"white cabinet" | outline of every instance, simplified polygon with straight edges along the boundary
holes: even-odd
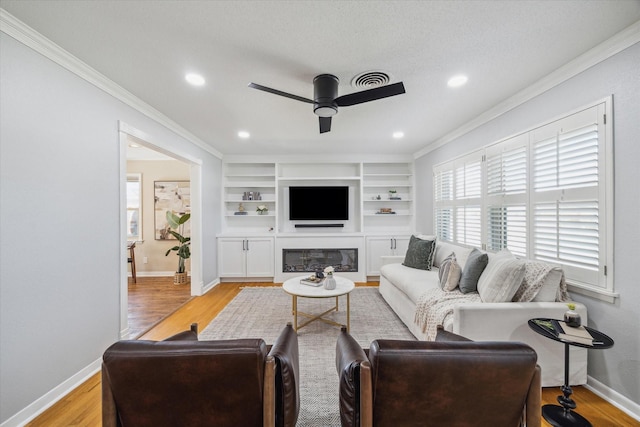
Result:
[[[366,240],[367,266],[367,276],[377,276],[380,274],[381,260],[381,256],[400,255],[405,255],[407,250],[410,238],[409,236],[369,236]]]
[[[226,277],[274,277],[274,239],[271,237],[253,237],[249,238],[237,237],[225,237],[218,239],[218,264],[221,278]]]

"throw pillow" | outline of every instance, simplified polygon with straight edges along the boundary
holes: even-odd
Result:
[[[507,302],[511,300],[522,283],[525,273],[525,262],[509,256],[499,256],[491,258],[484,271],[481,275],[478,281],[477,289],[483,302]]]
[[[425,270],[431,270],[435,250],[436,240],[424,240],[412,235],[408,247],[403,264],[408,267]]]
[[[464,266],[459,283],[460,291],[464,293],[476,292],[478,281],[488,262],[488,255],[474,248],[471,252]]]
[[[454,290],[458,285],[459,280],[461,275],[461,269],[457,262],[455,253],[451,253],[441,264],[439,271],[439,277],[440,285],[442,289],[449,292]]]

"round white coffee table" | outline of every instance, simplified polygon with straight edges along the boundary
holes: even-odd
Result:
[[[334,275],[336,282],[336,288],[332,290],[326,290],[323,285],[315,287],[310,285],[302,284],[299,281],[309,276],[308,275],[295,277],[285,281],[282,286],[283,290],[292,296],[292,312],[294,324],[294,330],[298,330],[314,321],[319,320],[339,327],[343,325],[325,317],[328,313],[339,310],[338,296],[346,295],[347,305],[346,309],[347,321],[347,331],[350,331],[350,293],[355,287],[354,282],[348,279]],[[311,314],[298,311],[297,302],[297,297],[310,298],[330,298],[335,297],[335,305],[329,309],[319,314]],[[310,319],[298,325],[298,316],[308,317]]]

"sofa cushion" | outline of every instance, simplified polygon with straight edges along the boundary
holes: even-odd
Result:
[[[517,259],[508,253],[499,253],[489,258],[488,264],[482,273],[478,281],[477,289],[483,302],[507,302],[511,300],[523,281],[525,270],[525,262]]]
[[[424,240],[412,235],[408,247],[403,264],[408,267],[424,270],[431,270],[435,250],[436,240]]]
[[[472,250],[472,249],[460,246],[447,242],[437,241],[435,252],[433,265],[439,268],[446,257],[448,257],[453,251],[456,255],[456,259],[458,264],[461,268],[464,268],[467,259]]]
[[[463,268],[459,284],[460,290],[463,293],[476,292],[478,281],[488,262],[488,255],[474,248],[471,252]]]
[[[451,255],[444,260],[441,265],[439,269],[439,278],[440,286],[443,290],[448,291],[453,291],[458,285],[460,279],[461,273],[461,269],[457,262],[455,253],[451,253]]]
[[[408,296],[414,303],[418,301],[419,297],[428,289],[439,287],[438,274],[438,270],[423,270],[407,267],[399,263],[383,265],[380,269],[380,273],[399,290]]]

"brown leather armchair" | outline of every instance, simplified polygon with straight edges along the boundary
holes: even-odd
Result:
[[[197,326],[161,342],[135,340],[118,342],[109,347],[103,355],[102,373],[103,427],[152,426],[266,426],[293,427],[296,423],[299,411],[299,363],[297,335],[289,322],[272,347],[268,347],[262,339],[243,339],[212,341],[197,341]]]
[[[540,372],[535,351],[525,344],[513,342],[474,342],[450,333],[441,332],[435,342],[386,340],[372,341],[367,354],[343,328],[337,342],[336,363],[340,381],[339,392],[341,423],[343,427],[428,426],[518,426],[537,427],[541,425],[541,395]]]

